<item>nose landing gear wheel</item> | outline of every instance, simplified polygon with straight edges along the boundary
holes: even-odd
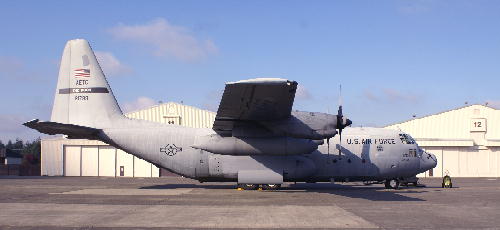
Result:
[[[398,181],[400,180],[394,179],[389,179],[385,181],[385,188],[388,189],[399,189],[400,182]]]
[[[256,184],[238,184],[238,188],[240,188],[244,190],[254,190],[258,189],[258,185]]]
[[[282,186],[279,184],[263,184],[262,187],[263,190],[277,190]]]

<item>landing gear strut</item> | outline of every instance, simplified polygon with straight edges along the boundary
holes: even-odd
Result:
[[[263,190],[278,190],[281,186],[281,184],[263,184],[262,187]]]
[[[238,184],[238,186],[237,184],[238,188],[240,188],[244,190],[254,190],[258,189],[259,186],[256,184]]]
[[[400,183],[398,179],[389,179],[385,181],[385,188],[388,189],[399,189],[399,187]]]
[[[237,184],[237,188],[240,190],[256,190],[260,188],[261,186],[262,190],[278,190],[281,186],[281,184],[261,184],[263,185],[255,184]]]

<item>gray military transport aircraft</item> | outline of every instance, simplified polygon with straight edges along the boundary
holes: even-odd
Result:
[[[235,181],[242,189],[278,189],[283,182],[376,181],[385,181],[386,188],[398,188],[400,179],[411,177],[436,166],[436,156],[423,151],[410,136],[399,131],[373,128],[347,128],[342,139],[342,130],[353,122],[343,116],[341,105],[337,115],[321,113],[291,111],[298,82],[282,79],[264,78],[227,82],[212,129],[186,127],[170,124],[163,124],[127,118],[122,112],[88,42],[82,39],[68,41],[63,52],[52,113],[50,121],[31,120],[23,125],[51,135],[63,134],[70,138],[99,140],[180,175],[202,181]]]

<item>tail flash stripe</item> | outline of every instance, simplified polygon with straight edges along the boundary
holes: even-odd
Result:
[[[83,93],[109,93],[109,90],[105,87],[94,87],[92,88],[67,88],[59,89],[59,94],[66,94]]]

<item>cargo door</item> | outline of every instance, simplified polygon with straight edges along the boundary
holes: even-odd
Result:
[[[335,176],[340,176],[348,178],[358,176],[365,176],[368,169],[368,162],[366,154],[369,154],[369,149],[371,145],[372,140],[367,136],[355,135],[357,136],[347,136],[347,134],[345,138],[343,135],[342,145],[336,144],[333,154],[334,156],[332,162],[333,171]],[[339,149],[341,149],[341,153],[339,156]]]
[[[361,176],[365,176],[368,177],[372,176],[376,176],[378,172],[377,170],[377,166],[373,163],[372,158],[374,156],[373,152],[378,150],[377,146],[374,144],[374,140],[372,138],[371,141],[372,142],[363,144],[360,150],[360,154],[361,164],[360,168],[361,172]]]

